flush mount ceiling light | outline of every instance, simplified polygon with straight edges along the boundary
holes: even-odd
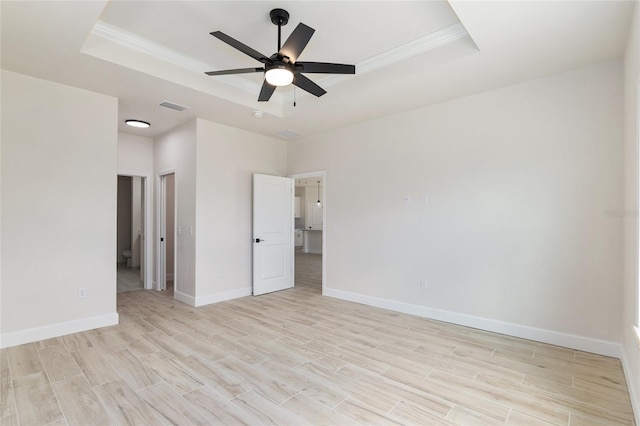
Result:
[[[132,127],[141,128],[148,128],[150,127],[150,123],[144,121],[132,119],[130,119],[125,121],[125,124]]]

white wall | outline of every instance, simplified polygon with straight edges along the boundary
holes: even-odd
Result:
[[[624,223],[625,247],[624,288],[623,294],[624,306],[622,325],[625,370],[636,417],[636,423],[640,422],[640,345],[634,334],[633,326],[637,324],[639,305],[637,265],[638,265],[638,173],[639,114],[638,105],[640,94],[638,87],[640,80],[640,7],[636,4],[626,51],[624,76],[625,138],[625,148],[624,152],[625,166],[625,197],[622,209],[623,215],[618,219]]]
[[[1,76],[2,127],[1,131],[2,240],[2,293],[1,319],[2,347],[116,323],[116,189],[117,99],[3,70]],[[78,287],[87,287],[87,299],[78,300]]]
[[[620,62],[609,62],[365,123],[323,134],[289,142],[289,174],[325,169],[328,189],[325,226],[328,294],[428,316],[603,352],[617,352],[621,336],[622,223],[604,214],[622,203],[622,71]],[[428,279],[428,290],[420,289],[420,279]],[[420,194],[428,194],[428,204],[420,204]],[[403,195],[411,194],[411,204],[403,204]]]
[[[256,173],[286,176],[286,141],[264,136],[199,119],[197,123],[197,226],[197,305],[250,294],[252,276],[252,175]]]
[[[118,171],[123,174],[143,176],[153,176],[154,166],[153,139],[124,133],[118,133]]]
[[[193,120],[175,128],[154,140],[154,178],[157,197],[157,175],[170,171],[175,171],[175,184],[177,211],[175,219],[177,226],[181,227],[183,233],[175,236],[177,253],[175,260],[174,289],[174,294],[182,300],[195,297],[195,263],[196,219],[196,121]],[[159,241],[159,228],[156,208],[155,216],[155,242]],[[190,235],[189,228],[194,228],[194,235]]]

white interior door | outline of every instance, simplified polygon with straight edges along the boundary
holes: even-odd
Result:
[[[293,260],[293,179],[283,177],[254,174],[253,181],[253,296],[294,287]]]

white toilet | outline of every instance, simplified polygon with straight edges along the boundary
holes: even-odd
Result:
[[[126,266],[130,268],[132,267],[132,251],[130,250],[126,250],[124,251],[123,251],[122,255],[126,260]]]

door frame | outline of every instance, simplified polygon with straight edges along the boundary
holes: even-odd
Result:
[[[142,177],[144,189],[144,200],[143,207],[144,223],[143,230],[144,242],[143,246],[144,254],[144,289],[151,289],[152,287],[153,265],[152,256],[151,256],[153,245],[152,246],[153,238],[149,238],[152,220],[151,196],[152,192],[151,181],[151,176],[143,173],[134,172],[122,170],[117,170],[117,176],[136,177]]]
[[[322,293],[324,297],[327,284],[326,274],[327,266],[327,246],[326,242],[327,228],[327,223],[326,218],[328,205],[327,202],[327,186],[326,171],[322,170],[299,173],[289,175],[290,178],[294,179],[294,195],[295,193],[295,180],[309,178],[318,177],[322,177],[322,203],[323,207],[322,216],[323,223],[322,236]],[[292,217],[292,235],[295,231],[295,219]],[[295,244],[292,248],[294,261],[295,262]],[[295,285],[295,274],[294,276],[294,287]],[[295,264],[294,265],[294,271],[295,269]]]
[[[157,220],[155,225],[156,231],[156,237],[155,239],[157,251],[156,272],[157,281],[154,289],[158,291],[166,290],[166,247],[163,243],[166,236],[164,233],[166,225],[166,176],[174,174],[174,227],[173,231],[174,239],[174,299],[178,288],[178,284],[177,273],[178,269],[177,254],[177,202],[178,196],[177,174],[175,169],[171,169],[158,172],[156,178],[156,182],[158,193],[156,207]]]

